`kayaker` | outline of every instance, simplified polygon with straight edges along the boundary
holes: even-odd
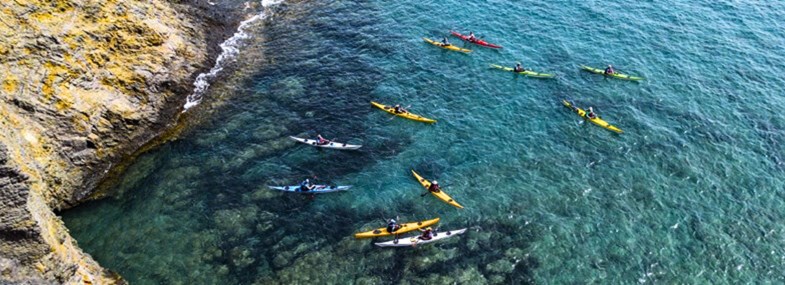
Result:
[[[611,75],[615,73],[615,71],[612,66],[613,65],[608,65],[604,72],[607,75]]]
[[[433,231],[431,227],[427,227],[425,230],[421,229],[419,230],[423,233],[418,237],[420,240],[431,240],[433,237]]]
[[[441,42],[441,46],[449,46],[450,44],[447,38],[448,37],[443,37],[443,40]]]
[[[329,143],[330,143],[330,141],[325,139],[319,134],[317,136],[317,145],[325,145]]]
[[[400,229],[400,227],[394,219],[390,219],[387,225],[387,231],[390,233],[392,233]]]
[[[436,182],[435,179],[428,188],[428,191],[435,193],[437,193],[441,191],[440,187],[437,180]]]
[[[404,108],[399,105],[401,104],[396,104],[394,107],[394,111],[396,114],[407,113],[408,111],[404,109]]]
[[[470,33],[468,37],[468,40],[473,42],[477,40],[477,39],[474,34],[475,33],[471,32]]]
[[[514,72],[522,72],[526,70],[522,67],[521,63],[517,63],[515,67],[513,69]]]
[[[313,190],[316,186],[312,184],[311,184],[309,179],[306,179],[300,183],[300,191],[305,192]]]
[[[587,114],[586,114],[589,119],[595,119],[597,117],[593,109],[593,107],[588,107],[587,112]]]

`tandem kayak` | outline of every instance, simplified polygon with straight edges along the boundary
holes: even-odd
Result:
[[[339,186],[321,185],[317,185],[313,190],[307,191],[300,191],[300,185],[296,185],[294,186],[268,186],[269,189],[287,192],[293,192],[303,194],[316,194],[336,192],[340,191],[344,191],[349,189],[353,186]]]
[[[449,204],[458,208],[464,208],[464,207],[455,201],[447,194],[442,190],[443,191],[435,192],[427,191],[429,192],[441,200]],[[418,181],[426,190],[431,186],[431,182],[426,179],[425,179],[413,170],[411,170],[411,171],[413,175]]]
[[[371,101],[371,103],[373,106],[385,111],[391,114],[401,117],[421,122],[430,123],[434,123],[437,121],[432,119],[431,119],[420,116],[409,112],[403,113],[395,113],[394,108],[393,106],[389,106],[385,105],[375,102]]]
[[[471,52],[471,50],[458,47],[454,45],[450,45],[444,46],[439,42],[426,38],[423,37],[422,39],[427,42],[431,44],[445,49],[467,53]]]
[[[462,40],[482,46],[492,48],[498,49],[503,47],[501,46],[489,43],[480,39],[470,40],[468,35],[463,35],[457,32],[451,30],[451,34],[462,39]]]
[[[421,244],[425,244],[434,242],[445,239],[464,233],[468,229],[464,229],[442,232],[434,232],[433,237],[428,240],[424,240],[420,239],[420,235],[418,235],[406,238],[399,238],[401,239],[385,242],[375,243],[375,245],[382,247],[400,247],[415,246]]]
[[[527,76],[538,78],[553,78],[556,76],[552,74],[540,73],[528,70],[525,70],[521,72],[515,72],[513,68],[509,67],[506,67],[494,64],[490,64],[491,67],[511,72]]]
[[[582,65],[581,64],[581,69],[584,70],[597,74],[599,74],[619,79],[625,80],[629,80],[634,81],[642,80],[645,78],[639,77],[637,77],[619,73],[609,74],[611,75],[605,74],[605,70]]]
[[[597,125],[614,132],[622,134],[623,132],[622,130],[612,125],[598,117],[598,116],[592,119],[587,116],[585,110],[575,107],[572,103],[568,101],[563,99],[563,104],[574,111],[580,116],[585,119]]]
[[[388,232],[386,227],[384,227],[370,231],[357,233],[353,236],[358,239],[365,238],[372,238],[376,237],[389,236],[395,234],[399,234],[408,232],[433,225],[439,222],[440,218],[436,218],[430,220],[400,224],[400,228],[392,233]]]
[[[310,145],[316,147],[344,150],[354,150],[359,149],[362,145],[354,145],[343,143],[334,142],[330,142],[326,144],[317,144],[317,140],[300,138],[292,136],[290,138],[298,142]]]

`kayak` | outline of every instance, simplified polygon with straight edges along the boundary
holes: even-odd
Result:
[[[430,220],[400,224],[401,227],[396,231],[395,230],[394,234],[399,234],[408,232],[422,228],[430,226],[439,222],[440,218],[436,218]],[[382,227],[371,231],[357,233],[353,236],[358,239],[363,238],[368,238],[388,236],[393,235],[393,234],[387,231],[386,227]]]
[[[300,191],[300,185],[296,185],[294,186],[268,186],[268,188],[275,190],[287,192],[291,192],[303,194],[318,194],[336,192],[340,191],[344,191],[349,189],[353,186],[337,186],[321,185],[317,185],[313,190],[307,191]]]
[[[463,35],[457,32],[451,30],[451,34],[462,39],[462,40],[482,46],[492,48],[502,48],[502,46],[497,45],[489,43],[480,39],[470,40],[468,35]]]
[[[458,47],[454,45],[450,45],[444,46],[439,42],[435,41],[432,40],[427,38],[424,38],[422,39],[431,44],[445,49],[467,53],[471,52],[471,50]]]
[[[563,104],[567,107],[575,111],[578,115],[587,120],[597,125],[614,132],[619,133],[623,133],[622,130],[612,125],[598,117],[591,119],[587,117],[585,110],[576,107],[572,105],[572,103],[566,100],[563,100]]]
[[[509,67],[506,67],[494,64],[490,64],[491,67],[511,72],[527,76],[539,78],[553,78],[556,76],[552,74],[550,74],[540,73],[528,70],[525,70],[521,72],[515,72],[513,68]]]
[[[588,66],[582,65],[581,64],[581,69],[597,74],[599,74],[625,80],[629,80],[634,81],[642,80],[645,78],[627,75],[619,73],[615,73],[610,75],[605,74],[605,71],[602,69],[593,68]]]
[[[445,239],[464,233],[468,229],[461,229],[452,231],[440,232],[434,232],[433,237],[429,240],[424,240],[420,239],[420,235],[416,235],[411,237],[385,242],[375,243],[375,245],[382,247],[400,247],[415,246],[421,244],[425,244],[434,242]]]
[[[421,122],[430,123],[434,123],[437,121],[432,119],[431,119],[420,116],[409,112],[397,114],[394,111],[394,107],[392,106],[388,106],[375,102],[371,102],[372,105],[389,113],[401,117]]]
[[[359,149],[362,145],[353,145],[344,143],[332,142],[325,144],[317,144],[317,140],[307,139],[290,136],[290,138],[298,142],[310,145],[316,147],[344,150],[354,150]]]
[[[442,190],[443,191],[435,192],[427,191],[429,192],[441,200],[449,204],[458,208],[464,208],[464,207],[455,201],[447,194]],[[414,176],[423,187],[427,190],[431,185],[430,181],[427,180],[422,177],[417,173],[413,170],[411,170],[411,171]]]

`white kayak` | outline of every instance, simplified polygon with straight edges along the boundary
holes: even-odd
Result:
[[[349,189],[353,186],[340,186],[318,185],[314,185],[316,186],[313,190],[305,191],[301,191],[299,184],[294,186],[268,186],[268,188],[275,190],[287,192],[294,192],[304,194],[315,194],[336,192],[340,191],[344,191]]]
[[[434,232],[434,236],[429,240],[424,240],[420,239],[420,235],[418,235],[406,238],[401,238],[396,241],[395,240],[386,242],[374,243],[378,246],[383,247],[400,247],[415,246],[421,244],[425,244],[430,243],[455,236],[464,233],[467,229],[464,228],[459,230],[438,232]]]
[[[354,145],[343,143],[334,142],[330,142],[326,144],[317,144],[316,140],[300,138],[292,136],[289,137],[296,141],[316,147],[320,147],[324,148],[344,150],[354,150],[359,149],[362,145]]]

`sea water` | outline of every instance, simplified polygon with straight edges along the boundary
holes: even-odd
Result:
[[[201,104],[216,104],[209,116],[177,140],[139,157],[107,198],[63,213],[63,218],[82,248],[103,265],[137,284],[375,284],[590,283],[613,284],[646,283],[783,283],[785,268],[785,190],[785,120],[782,115],[785,61],[785,2],[739,1],[443,1],[373,1],[301,1],[281,3],[260,23],[244,28],[250,35],[237,60],[240,69],[252,72],[223,74],[230,79],[203,95]],[[441,217],[438,230],[470,228],[464,235],[414,248],[377,248],[371,240],[355,240],[352,233],[383,227],[386,220],[415,221]],[[426,44],[421,37],[440,39],[451,31],[469,32],[505,48],[495,51],[448,37],[451,42],[474,51],[466,55]],[[306,178],[333,185],[354,185],[350,191],[312,197],[269,190],[266,185],[294,185]],[[322,150],[288,140],[289,135],[316,136],[364,145],[359,151]],[[585,121],[562,105],[561,99],[571,99],[580,107],[592,106],[602,118],[625,131],[621,136]],[[410,169],[441,183],[445,191],[466,208],[457,209],[427,194],[410,174]],[[400,105],[439,122],[431,125],[394,117],[369,105],[371,101]],[[617,71],[646,78],[639,83],[613,79],[579,70],[581,64],[602,68],[613,63]],[[489,64],[512,66],[517,62],[536,71],[556,74],[556,79],[534,79],[490,68]]]

